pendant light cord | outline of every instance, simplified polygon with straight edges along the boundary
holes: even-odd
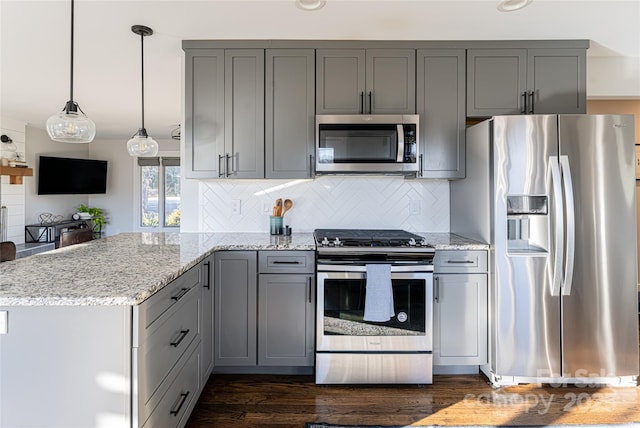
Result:
[[[142,104],[142,129],[145,129],[144,120],[144,33],[142,33],[141,35],[140,33],[141,41],[141,73],[142,101],[141,106]]]
[[[70,41],[71,39],[70,60],[70,101],[73,102],[73,83],[74,61],[74,0],[71,0],[71,34]]]

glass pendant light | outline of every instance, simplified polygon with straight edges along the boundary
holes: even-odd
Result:
[[[89,143],[94,139],[96,131],[94,122],[86,116],[77,103],[73,101],[73,78],[74,56],[74,0],[71,0],[71,32],[70,77],[70,98],[65,105],[62,111],[55,114],[48,119],[46,123],[46,127],[49,137],[55,141],[67,143]]]
[[[135,25],[130,28],[135,34],[140,35],[141,39],[142,77],[142,121],[141,126],[138,131],[127,143],[127,149],[130,156],[140,156],[144,157],[151,156],[156,156],[158,152],[158,143],[153,138],[149,137],[144,125],[144,37],[149,36],[153,34],[153,30],[148,27],[140,25]]]

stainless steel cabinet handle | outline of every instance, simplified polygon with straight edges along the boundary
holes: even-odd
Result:
[[[446,263],[453,264],[471,264],[476,263],[472,260],[447,260]]]
[[[523,102],[522,100],[523,106],[522,104],[521,114],[527,114],[527,95],[526,91],[525,91],[521,94]]]
[[[308,277],[308,302],[311,303],[312,303],[312,277]]]
[[[223,177],[225,176],[225,172],[223,171],[222,164],[222,159],[225,157],[222,155],[217,156],[219,157],[218,165],[219,171],[218,175],[219,177]]]
[[[435,277],[434,280],[434,300],[435,302],[439,302],[439,277]]]
[[[530,91],[529,95],[530,101],[530,108],[529,112],[530,114],[534,114],[534,107],[535,93],[534,91]]]
[[[368,95],[369,101],[369,114],[373,113],[372,112],[372,92],[370,91]]]
[[[178,301],[187,294],[190,289],[188,288],[182,288],[180,292],[176,295],[171,297],[171,300],[175,300],[176,302]]]
[[[419,170],[418,172],[419,176],[423,176],[423,154],[420,154],[419,157]]]
[[[186,402],[187,397],[189,396],[189,392],[185,392],[187,393],[181,393],[180,396],[181,398],[179,403],[176,409],[170,411],[170,414],[174,416],[177,416],[185,402]]]
[[[182,330],[181,329],[179,338],[175,341],[170,343],[170,346],[174,347],[178,347],[180,344],[186,337],[189,334],[190,330],[188,329],[186,330]]]
[[[284,260],[275,260],[271,262],[274,264],[301,264],[301,262],[300,261]]]
[[[208,261],[207,260],[204,264],[206,273],[205,277],[205,281],[203,287],[207,289],[210,289],[210,262]]]
[[[314,157],[311,153],[309,156],[309,176],[310,178],[314,178]]]
[[[364,114],[365,113],[364,106],[364,92],[361,92],[360,97],[360,114]]]
[[[234,172],[233,168],[233,157],[227,153],[225,156],[225,177],[227,177]],[[232,160],[232,166],[230,170],[228,166],[229,162],[229,158],[230,159]]]

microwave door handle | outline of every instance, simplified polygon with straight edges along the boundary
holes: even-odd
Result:
[[[404,133],[403,124],[397,125],[398,144],[398,148],[396,162],[401,163],[403,162],[404,156],[405,147],[404,146]]]

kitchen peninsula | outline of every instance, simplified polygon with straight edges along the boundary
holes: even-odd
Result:
[[[95,427],[183,426],[187,419],[210,372],[213,286],[211,257],[216,251],[231,250],[257,251],[272,250],[314,251],[315,247],[312,233],[299,233],[289,237],[278,237],[257,233],[127,233],[0,264],[0,427],[26,426]],[[423,234],[436,250],[457,249],[487,249],[485,245],[446,234]]]

